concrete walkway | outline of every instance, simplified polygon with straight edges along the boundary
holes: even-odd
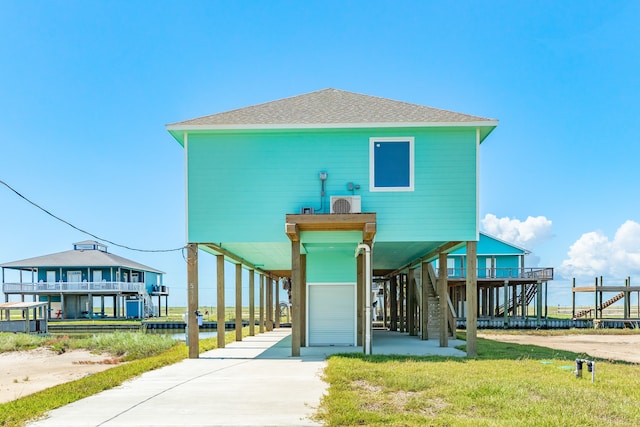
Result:
[[[309,418],[315,413],[327,386],[320,378],[328,355],[339,352],[362,352],[362,347],[309,347],[301,349],[301,357],[291,358],[291,344],[290,329],[279,329],[229,344],[226,348],[202,353],[199,359],[188,359],[173,365],[146,373],[113,389],[102,392],[50,412],[47,418],[30,424],[30,426],[314,426],[321,425]],[[465,356],[464,352],[451,348],[464,342],[452,340],[449,348],[439,348],[437,340],[423,341],[405,334],[376,330],[373,338],[375,354],[436,354],[450,356]]]

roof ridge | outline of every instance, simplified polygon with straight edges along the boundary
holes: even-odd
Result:
[[[193,126],[200,129],[207,128],[215,129],[223,127],[264,126],[273,127],[295,125],[311,126],[352,125],[362,124],[371,125],[385,124],[412,125],[474,125],[494,127],[498,124],[496,120],[408,102],[333,88],[326,88],[319,90],[199,117],[167,125],[168,130],[183,129]]]

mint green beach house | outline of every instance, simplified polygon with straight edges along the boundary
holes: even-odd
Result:
[[[184,147],[186,172],[189,326],[197,323],[197,248],[248,270],[272,280],[284,279],[292,301],[292,356],[300,355],[300,347],[328,345],[362,346],[365,353],[372,352],[371,290],[374,284],[390,284],[397,307],[390,310],[408,324],[407,332],[427,338],[428,305],[420,295],[430,285],[444,296],[447,284],[446,269],[440,269],[438,279],[428,265],[439,258],[445,266],[448,253],[466,246],[468,260],[466,282],[469,307],[477,306],[477,274],[474,254],[479,235],[478,204],[478,162],[480,145],[498,124],[495,120],[334,89],[324,90],[167,125],[168,132]],[[468,354],[475,354],[476,310],[467,309]],[[447,321],[447,305],[439,306],[441,346],[452,326]],[[190,341],[197,350],[197,333]]]

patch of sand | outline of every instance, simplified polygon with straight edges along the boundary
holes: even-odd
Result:
[[[114,366],[113,356],[93,354],[85,350],[72,350],[59,354],[44,348],[39,348],[33,350],[25,351],[0,353],[0,403],[7,402],[59,384],[75,380],[88,375],[108,369]]]
[[[640,363],[640,335],[573,335],[551,336],[526,335],[488,334],[478,333],[479,337],[497,341],[541,346],[560,350],[564,350],[579,353],[584,353],[590,356],[603,359],[625,361],[635,363]]]

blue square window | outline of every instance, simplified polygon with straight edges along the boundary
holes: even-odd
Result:
[[[370,138],[370,191],[413,191],[414,183],[414,140],[411,136],[406,138]]]

